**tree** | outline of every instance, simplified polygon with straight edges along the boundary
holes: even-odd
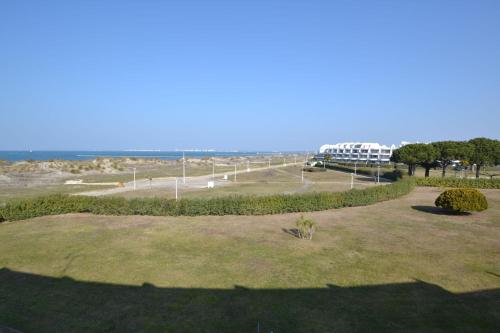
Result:
[[[473,151],[470,160],[472,163],[476,164],[476,178],[479,178],[480,172],[480,168],[484,166],[493,165],[500,163],[500,141],[486,138],[476,138],[469,141],[469,142],[473,147]]]
[[[405,163],[408,167],[408,175],[413,177],[416,164],[416,159],[413,153],[413,145],[409,144],[411,145],[406,145],[397,149],[393,151],[393,153],[390,160],[396,163]]]
[[[455,141],[442,141],[431,143],[436,149],[438,154],[437,159],[440,161],[442,170],[442,177],[445,177],[446,173],[446,168],[456,160],[469,160],[472,154],[473,150],[473,146],[469,142]]]
[[[425,170],[425,177],[429,177],[430,169],[438,166],[437,158],[438,156],[438,152],[436,148],[431,144],[419,144],[416,148],[417,159],[417,163],[422,166]]]
[[[420,165],[425,168],[425,177],[429,177],[429,172],[431,168],[437,166],[436,160],[438,153],[436,149],[433,145],[429,144],[408,144],[394,151],[392,157],[391,155],[391,160],[398,163],[404,163],[408,165],[408,173],[411,177],[414,175],[416,166]]]

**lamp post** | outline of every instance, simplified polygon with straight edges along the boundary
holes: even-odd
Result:
[[[377,167],[377,184],[379,184],[380,180],[380,164],[378,164]]]
[[[133,170],[133,187],[135,191],[136,189],[136,167],[134,167]]]
[[[351,173],[351,181],[350,188],[353,189],[354,181],[354,175],[355,174]]]
[[[185,184],[185,165],[186,163],[185,158],[185,154],[183,151],[183,184]]]
[[[178,198],[178,179],[176,176],[175,181],[175,199],[177,202]]]
[[[235,164],[234,167],[234,182],[238,181],[237,180],[237,164]]]

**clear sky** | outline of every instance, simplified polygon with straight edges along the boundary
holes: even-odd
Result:
[[[200,148],[258,150],[291,150],[318,149],[321,144],[343,141],[368,141],[388,144],[419,140],[466,139],[478,136],[500,138],[500,1],[458,0],[327,1],[297,0],[206,1],[128,0],[112,1],[42,1],[2,0],[0,4],[0,149],[147,149]]]

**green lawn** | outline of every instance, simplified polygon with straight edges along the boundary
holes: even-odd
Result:
[[[259,323],[261,332],[318,332],[386,331],[448,332],[452,331],[497,332],[500,325],[500,190],[484,190],[491,207],[485,212],[461,216],[444,215],[433,207],[433,201],[440,191],[434,188],[417,188],[413,193],[402,198],[365,207],[348,208],[307,214],[318,222],[319,229],[312,241],[299,240],[289,233],[299,215],[197,217],[97,216],[82,214],[46,217],[0,224],[0,323],[27,332],[125,332],[256,332]]]

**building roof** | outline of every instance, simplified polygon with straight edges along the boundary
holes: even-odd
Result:
[[[321,146],[320,148],[320,152],[323,152],[328,149],[352,149],[350,148],[359,149],[372,149],[376,150],[381,149],[395,149],[396,147],[394,144],[390,146],[384,145],[382,145],[378,143],[374,143],[352,142],[343,142],[345,143],[330,144],[326,144]]]

